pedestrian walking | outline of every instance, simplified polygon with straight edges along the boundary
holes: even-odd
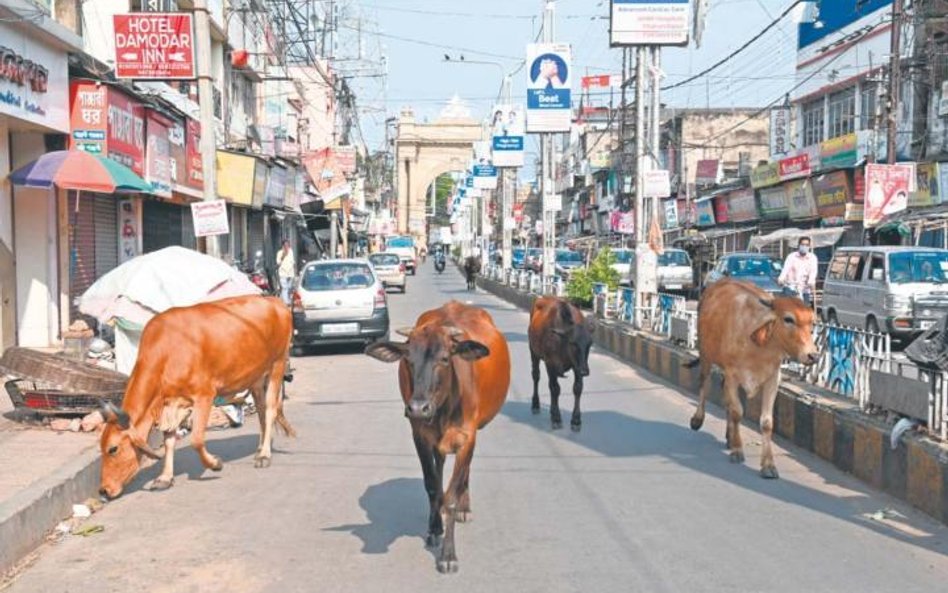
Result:
[[[797,250],[787,256],[783,269],[778,280],[780,284],[794,291],[808,305],[812,307],[818,273],[818,260],[811,250],[811,238],[803,236],[799,239]]]
[[[291,304],[291,293],[294,279],[296,275],[296,263],[294,254],[291,248],[289,240],[284,240],[281,251],[277,255],[276,260],[281,289],[281,298],[289,307]]]

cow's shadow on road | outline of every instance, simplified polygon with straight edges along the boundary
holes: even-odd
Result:
[[[258,433],[240,434],[224,438],[213,438],[215,431],[211,431],[207,443],[208,451],[222,460],[225,466],[221,474],[204,468],[196,451],[191,447],[188,438],[178,444],[175,450],[174,464],[176,481],[184,474],[189,481],[204,481],[217,479],[226,472],[228,464],[251,457],[256,453],[259,440]],[[124,491],[129,493],[141,490],[147,490],[151,483],[159,474],[162,468],[162,461],[158,461],[140,472]],[[278,463],[281,452],[275,440],[273,448],[273,463]],[[256,420],[252,419],[255,425]]]
[[[837,484],[853,492],[848,496],[834,496],[798,483],[785,476],[778,480],[765,480],[757,473],[757,451],[748,445],[758,437],[743,427],[745,450],[749,453],[747,465],[730,464],[724,452],[724,435],[715,435],[704,429],[695,433],[684,422],[680,425],[668,422],[642,419],[610,410],[592,410],[582,412],[583,425],[581,433],[573,433],[567,428],[553,431],[550,427],[548,401],[544,402],[540,415],[533,415],[528,401],[507,400],[502,413],[516,423],[530,426],[609,457],[661,457],[693,471],[702,473],[766,497],[823,514],[829,518],[841,520],[898,540],[943,554],[948,554],[948,541],[936,534],[913,535],[868,517],[878,509],[878,498],[870,498],[871,488],[849,481],[841,485],[833,476],[835,470],[815,457],[799,460],[829,484]],[[572,396],[565,391],[559,401],[564,419],[567,423],[572,410]],[[720,411],[709,406],[708,415],[719,415]],[[779,470],[782,456],[777,456]],[[908,518],[910,524],[916,522]]]
[[[428,505],[422,478],[397,478],[369,486],[359,499],[360,506],[366,513],[367,522],[362,524],[351,524],[325,528],[324,531],[351,533],[363,542],[362,553],[367,554],[385,554],[396,541],[403,537],[417,538],[423,546],[426,533]]]

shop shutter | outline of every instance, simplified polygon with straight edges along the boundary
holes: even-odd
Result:
[[[194,231],[192,211],[189,205],[179,208],[181,224],[181,246],[191,249],[196,249],[197,245]]]
[[[118,239],[117,202],[114,196],[108,195],[99,195],[94,198],[95,255],[95,275],[97,279],[118,266]]]
[[[262,211],[250,211],[248,218],[248,253],[247,255],[248,261],[253,261],[255,255],[258,251],[263,252],[264,248],[264,229],[265,219]]]
[[[77,203],[76,192],[70,192],[68,199],[70,234],[69,238],[70,262],[70,303],[71,315],[74,319],[78,313],[78,309],[75,304],[75,300],[80,296],[94,283],[96,276],[95,255],[96,257],[94,197],[88,196],[80,196]]]

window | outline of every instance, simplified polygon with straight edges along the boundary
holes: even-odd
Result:
[[[829,137],[833,138],[851,133],[855,130],[855,87],[850,88],[830,95],[828,100],[829,130]]]
[[[864,81],[861,87],[861,97],[859,129],[871,130],[876,128],[876,111],[878,92],[878,87],[877,83]]]
[[[803,131],[803,145],[806,146],[817,144],[823,140],[824,112],[824,102],[822,97],[808,103],[804,104],[802,109]]]
[[[690,259],[685,251],[667,250],[665,252],[658,256],[658,266],[670,266],[674,265],[681,266],[691,266]],[[631,256],[631,252],[628,252]]]
[[[846,273],[846,280],[853,281],[857,281],[862,279],[863,275],[866,255],[854,254],[849,257],[849,264]]]
[[[890,282],[895,284],[908,283],[931,283],[942,284],[948,282],[948,253],[941,251],[926,252],[922,251],[906,251],[889,255],[890,271]]]
[[[304,271],[301,285],[304,290],[311,291],[325,291],[362,289],[371,287],[374,282],[374,276],[367,264],[334,263],[332,264],[321,264],[310,266]]]
[[[828,276],[829,278],[838,280],[843,278],[848,261],[848,256],[845,254],[838,254],[831,262]]]
[[[884,279],[884,256],[877,254],[872,256],[870,267],[870,271],[869,280],[880,282]]]

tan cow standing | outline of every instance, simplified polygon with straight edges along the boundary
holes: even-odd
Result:
[[[806,365],[817,362],[818,352],[812,337],[814,312],[799,299],[790,297],[773,297],[752,284],[731,280],[723,280],[715,283],[705,291],[699,303],[698,316],[699,359],[687,365],[692,367],[700,364],[699,404],[691,422],[691,428],[696,431],[702,427],[712,365],[719,367],[724,377],[724,394],[727,413],[727,438],[731,461],[737,463],[745,461],[739,427],[744,412],[739,397],[739,389],[743,388],[749,399],[761,395],[760,427],[763,437],[760,474],[765,478],[775,478],[779,476],[774,463],[772,447],[773,411],[780,380],[780,365],[788,357]]]

